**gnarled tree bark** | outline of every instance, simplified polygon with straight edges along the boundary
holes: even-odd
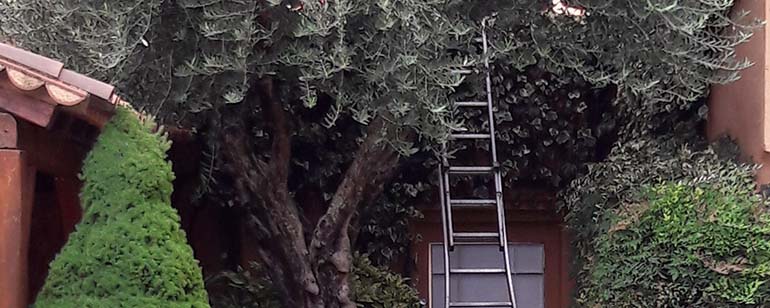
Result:
[[[383,187],[394,175],[399,156],[391,147],[380,142],[386,132],[395,131],[381,118],[377,118],[367,127],[367,134],[331,200],[328,209],[310,233],[312,238],[306,239],[302,219],[288,188],[289,165],[291,158],[291,132],[284,109],[273,95],[272,83],[268,80],[261,84],[263,109],[269,116],[272,144],[269,160],[258,159],[251,149],[247,126],[235,123],[222,137],[225,170],[233,179],[238,201],[251,210],[252,215],[249,226],[257,239],[258,255],[280,295],[283,306],[293,308],[356,308],[350,296],[350,274],[352,263],[351,245],[348,230],[358,208],[363,203],[370,203],[383,191]]]
[[[359,205],[367,198],[381,193],[385,182],[393,176],[394,167],[398,161],[398,155],[390,146],[377,143],[381,138],[380,132],[385,130],[385,121],[379,118],[370,123],[365,141],[358,150],[353,161],[347,170],[345,176],[331,200],[329,208],[319,221],[314,231],[310,247],[311,255],[319,280],[324,282],[321,292],[323,297],[335,299],[338,304],[332,307],[355,308],[355,304],[350,299],[349,273],[351,268],[351,246],[348,230],[352,219]]]

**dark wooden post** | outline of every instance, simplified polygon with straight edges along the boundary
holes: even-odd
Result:
[[[0,307],[17,308],[27,307],[28,299],[27,264],[31,213],[34,194],[34,168],[29,164],[24,152],[18,149],[17,136],[17,127],[15,119],[10,114],[0,113],[0,274]]]

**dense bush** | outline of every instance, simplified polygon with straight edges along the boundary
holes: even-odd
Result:
[[[751,196],[751,191],[726,188],[720,189],[709,185],[699,186],[669,183],[650,188],[643,203],[624,205],[607,217],[611,228],[596,239],[595,258],[581,298],[588,307],[635,307],[641,304],[651,307],[739,307],[770,304],[770,227],[767,214],[758,212],[756,206],[758,199]]]
[[[143,124],[128,110],[120,109],[104,129],[85,162],[82,173],[84,184],[81,194],[81,202],[84,212],[82,220],[61,252],[51,264],[49,275],[35,305],[38,308],[89,308],[119,307],[196,308],[209,307],[200,269],[180,227],[178,214],[170,205],[173,175],[170,164],[165,159],[169,144],[163,135],[151,133],[148,126]]]
[[[224,271],[206,279],[206,287],[210,294],[211,308],[268,308],[281,307],[277,299],[279,295],[272,287],[272,284],[262,266],[258,263],[252,262],[249,269],[244,269],[239,267],[236,271]]]
[[[622,144],[615,148],[606,162],[590,166],[588,175],[577,180],[562,195],[564,206],[569,210],[568,223],[575,234],[577,282],[576,305],[582,307],[748,307],[770,305],[770,227],[764,204],[754,193],[753,166],[739,164],[730,159],[735,156],[734,146],[721,142],[710,146],[702,143],[688,144],[679,140],[685,135],[680,132],[655,139],[646,138]]]
[[[419,307],[419,299],[417,291],[407,284],[406,280],[400,276],[390,272],[386,269],[372,265],[372,264],[366,256],[356,256],[354,260],[352,287],[353,299],[357,302],[359,307],[366,308],[415,308]]]
[[[398,275],[390,272],[386,269],[373,265],[367,256],[355,255],[351,282],[353,298],[360,308],[416,308],[420,306],[418,294],[416,290],[407,284],[406,280]],[[217,291],[212,292],[212,308],[269,308],[280,307],[276,298],[277,294],[272,290],[270,281],[258,264],[253,264],[251,270],[241,270],[234,272],[224,272],[210,279],[208,283],[208,289]]]

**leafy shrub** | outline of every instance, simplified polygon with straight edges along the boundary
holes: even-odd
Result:
[[[368,308],[415,308],[419,307],[420,303],[417,291],[407,284],[406,280],[400,276],[390,272],[386,269],[379,267],[373,265],[366,256],[355,256],[354,261],[352,284],[352,291],[353,299],[357,302],[359,307]]]
[[[431,186],[418,180],[416,184],[408,183],[402,176],[387,189],[377,200],[375,206],[363,207],[360,211],[358,234],[356,241],[356,247],[358,251],[364,252],[375,265],[382,266],[390,265],[395,260],[408,254],[408,248],[414,240],[418,240],[418,236],[409,231],[409,226],[412,221],[423,218],[422,214],[414,205],[424,201],[425,195],[429,195]],[[403,172],[402,174],[414,175],[420,166],[411,166],[410,172]]]
[[[656,307],[739,307],[770,303],[770,227],[767,214],[757,212],[758,199],[747,190],[720,189],[705,185],[703,187],[669,183],[650,188],[646,202],[624,205],[609,216],[610,230],[596,239],[595,261],[590,272],[590,281],[583,289],[587,307],[634,307],[640,304]]]
[[[83,217],[61,252],[51,264],[49,275],[35,305],[38,308],[54,307],[58,308],[149,307],[168,308],[209,307],[200,269],[193,257],[193,253],[180,226],[178,214],[170,205],[173,175],[170,164],[164,158],[170,145],[163,135],[154,134],[129,111],[121,108],[104,129],[86,160],[81,174],[84,184],[80,197],[84,212]]]
[[[211,306],[214,308],[269,308],[280,307],[278,300],[278,294],[272,289],[270,280],[262,267],[259,263],[252,262],[249,269],[244,269],[239,267],[236,271],[225,271],[211,277],[206,280],[206,286],[210,293]]]
[[[560,198],[569,212],[567,219],[575,237],[577,281],[576,305],[582,307],[750,307],[770,305],[770,229],[764,203],[754,193],[753,166],[740,164],[731,160],[736,156],[735,146],[720,142],[710,146],[702,142],[684,143],[680,133],[655,139],[645,138],[624,143],[615,148],[606,162],[590,166],[588,175],[574,181]]]
[[[390,272],[386,269],[373,265],[367,256],[358,255],[354,257],[351,285],[353,298],[361,308],[414,308],[421,307],[417,291],[407,284],[406,280],[398,275]],[[265,275],[258,264],[252,264],[252,269],[247,271],[241,269],[235,272],[224,272],[210,279],[208,289],[220,291],[212,295],[212,308],[269,308],[280,307],[277,300],[277,295],[270,286],[271,282]]]

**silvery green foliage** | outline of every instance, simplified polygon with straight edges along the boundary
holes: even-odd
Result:
[[[556,14],[551,11],[544,12],[542,0],[484,2],[498,11],[495,41],[504,52],[499,55],[520,68],[543,60],[549,72],[559,75],[567,69],[577,72],[589,83],[597,87],[614,86],[618,88],[617,102],[623,115],[627,117],[624,137],[633,138],[654,128],[656,116],[687,108],[689,104],[706,95],[711,84],[732,82],[737,79],[739,71],[751,64],[747,60],[736,57],[734,47],[750,39],[752,29],[760,22],[745,18],[746,13],[736,11],[732,19],[728,15],[735,1],[731,0],[688,0],[680,1],[658,0],[641,1],[601,0],[574,0],[565,2],[586,8],[587,16],[575,18]]]
[[[206,0],[154,1],[64,1],[21,0],[0,2],[3,13],[2,35],[25,47],[67,62],[67,66],[117,84],[126,97],[149,109],[179,122],[186,112],[198,112],[242,101],[257,79],[267,74],[279,77],[299,91],[288,91],[308,108],[314,107],[321,92],[332,96],[336,101],[322,123],[327,126],[347,115],[366,125],[375,114],[384,112],[403,127],[414,128],[428,140],[443,141],[449,128],[461,125],[451,117],[448,95],[461,80],[446,74],[449,68],[462,64],[480,64],[469,43],[482,18],[493,16],[490,29],[495,59],[519,69],[540,62],[549,72],[559,75],[568,69],[579,73],[588,83],[598,87],[617,86],[620,110],[630,119],[632,136],[649,130],[655,116],[683,108],[706,93],[709,85],[736,80],[738,71],[750,64],[734,56],[735,46],[749,39],[752,21],[726,17],[735,0],[634,1],[574,0],[568,4],[586,8],[587,16],[573,17],[555,14],[546,0],[488,1],[434,0],[258,1]],[[406,154],[409,145],[400,145]]]
[[[272,34],[270,26],[264,27],[257,22],[258,15],[263,9],[259,1],[227,1],[183,0],[177,2],[176,11],[185,15],[189,24],[188,28],[180,29],[179,42],[195,42],[192,49],[185,53],[175,67],[173,77],[180,81],[176,99],[181,103],[192,105],[195,111],[211,109],[218,105],[238,103],[243,101],[255,75],[260,59],[263,54],[259,48],[269,40]]]
[[[289,81],[288,87],[297,90],[286,92],[282,98],[289,102],[301,102],[306,109],[316,107],[320,95],[329,95],[333,101],[331,109],[326,112],[321,124],[329,129],[342,117],[350,117],[364,125],[379,114],[403,129],[414,130],[433,141],[446,139],[449,127],[458,127],[450,118],[448,94],[462,81],[461,77],[449,74],[450,69],[478,62],[478,56],[457,57],[446,51],[469,42],[473,31],[472,22],[448,18],[441,1],[358,1],[308,2],[303,5],[273,2],[260,5],[256,2],[207,1],[187,0],[178,2],[188,19],[179,23],[189,22],[189,28],[179,32],[177,44],[188,46],[191,52],[180,55],[183,62],[175,67],[170,98],[196,111],[211,109],[224,104],[242,102],[257,79],[270,75]],[[405,155],[415,153],[412,144],[392,138],[385,138]]]
[[[463,79],[459,76],[449,74],[451,69],[470,63],[474,60],[455,57],[446,51],[460,43],[470,41],[473,29],[471,24],[462,19],[451,19],[443,10],[446,1],[425,0],[389,1],[367,1],[307,2],[301,12],[291,41],[278,57],[278,63],[296,75],[302,89],[302,102],[308,107],[314,107],[319,93],[330,94],[334,100],[334,105],[324,120],[325,126],[331,126],[342,114],[347,113],[364,125],[377,115],[382,115],[404,127],[413,128],[433,140],[443,140],[453,123],[448,121],[449,109],[448,95]],[[411,150],[404,148],[406,154],[412,154]]]
[[[0,10],[3,16],[0,20],[0,41],[8,41],[23,48],[30,49],[66,63],[68,68],[101,80],[120,83],[132,71],[136,69],[134,56],[142,51],[142,47],[146,42],[145,35],[154,25],[153,21],[160,11],[162,0],[94,1],[60,0],[44,1],[17,1],[0,1]]]

